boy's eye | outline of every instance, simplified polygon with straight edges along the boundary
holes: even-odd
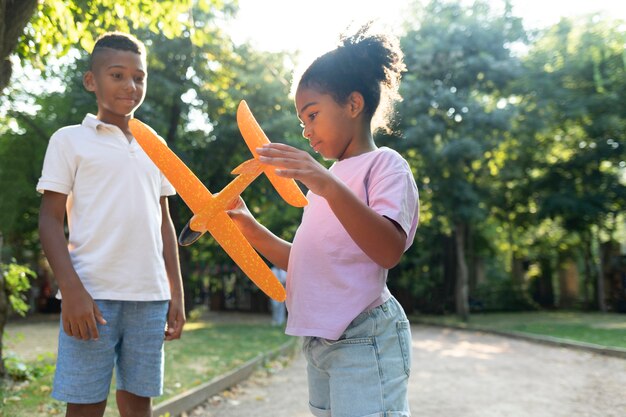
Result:
[[[111,74],[113,78],[117,79],[122,78],[122,74],[118,73],[113,73]]]
[[[135,77],[135,82],[139,83],[143,83],[144,79],[143,77]]]

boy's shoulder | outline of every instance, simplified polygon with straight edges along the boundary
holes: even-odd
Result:
[[[89,116],[86,116],[82,123],[78,124],[64,126],[56,130],[51,136],[51,140],[71,140],[72,138],[83,137],[87,133],[94,130],[90,126],[89,120]]]

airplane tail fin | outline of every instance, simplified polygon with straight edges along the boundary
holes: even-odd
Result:
[[[237,121],[240,131],[254,158],[257,159],[258,155],[255,149],[270,142],[251,112],[245,100],[242,100],[238,106],[237,115]],[[303,207],[308,204],[308,201],[296,183],[293,179],[281,177],[275,174],[274,167],[266,167],[263,171],[281,197],[289,204],[296,207]]]

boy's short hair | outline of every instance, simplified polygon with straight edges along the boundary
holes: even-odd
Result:
[[[90,56],[90,60],[89,64],[90,69],[94,69],[92,67],[95,57],[106,48],[122,51],[129,51],[137,54],[145,58],[146,54],[145,44],[132,35],[121,32],[108,32],[101,35],[97,38],[92,52]]]

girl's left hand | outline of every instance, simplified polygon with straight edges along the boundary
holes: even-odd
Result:
[[[285,144],[279,143],[270,143],[256,149],[260,162],[277,167],[275,172],[278,176],[295,179],[299,181],[303,184],[312,192],[320,196],[324,197],[329,188],[335,180],[334,176],[322,165],[306,152]]]

